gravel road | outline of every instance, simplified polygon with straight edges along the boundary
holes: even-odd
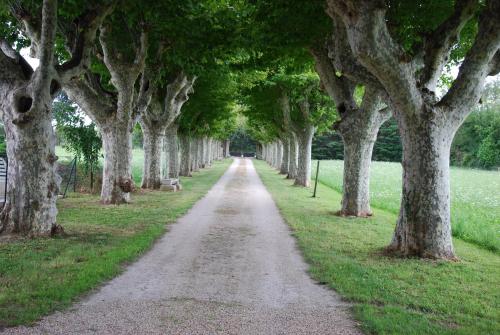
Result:
[[[292,334],[361,334],[349,314],[348,305],[340,299],[336,293],[314,282],[306,273],[307,268],[273,200],[261,182],[250,159],[236,159],[233,164],[213,188],[155,244],[153,248],[122,274],[68,310],[48,316],[32,327],[7,328],[2,334]]]

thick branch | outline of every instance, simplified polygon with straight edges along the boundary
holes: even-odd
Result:
[[[315,61],[315,67],[318,74],[324,87],[337,106],[346,105],[350,105],[354,106],[355,102],[353,98],[353,85],[345,76],[339,77],[336,75],[336,71],[328,55],[328,50],[324,47],[314,47],[309,49]]]
[[[143,31],[141,34],[141,46],[135,50],[135,57],[133,61],[126,61],[124,55],[115,48],[112,40],[113,38],[111,31],[112,29],[107,24],[101,26],[99,39],[103,52],[103,61],[110,72],[112,76],[113,85],[115,85],[119,91],[122,90],[122,85],[130,85],[130,82],[134,82],[137,77],[144,69],[147,50],[147,33]]]
[[[490,69],[488,74],[489,76],[493,76],[497,75],[500,71],[500,50],[496,52],[494,57],[493,58],[490,63]]]
[[[154,89],[153,88],[151,82],[150,72],[148,68],[143,71],[141,78],[139,91],[135,100],[133,113],[132,114],[133,123],[135,124],[142,114],[146,113],[147,110],[150,104]]]
[[[42,21],[41,36],[39,49],[39,66],[36,71],[35,88],[35,95],[41,93],[41,91],[50,86],[53,75],[54,54],[57,18],[57,0],[44,0],[42,10]]]
[[[424,40],[424,65],[420,80],[420,84],[433,92],[442,73],[443,68],[447,62],[453,46],[458,42],[461,30],[474,14],[479,0],[457,0],[455,4],[455,9],[453,14],[446,20],[433,32]]]
[[[11,47],[5,40],[0,40],[0,51],[1,49],[0,57],[2,58],[1,63],[3,64],[2,68],[5,69],[0,73],[4,74],[4,71],[9,70],[13,70],[17,68],[19,69],[23,79],[27,80],[30,79],[34,71],[27,61],[17,52],[13,49]]]
[[[482,89],[486,78],[492,71],[492,67],[497,67],[499,47],[500,47],[500,1],[495,0],[487,2],[487,6],[480,15],[479,29],[476,39],[460,67],[458,77],[453,83],[451,88],[439,103],[440,106],[457,112],[459,122],[479,100]]]
[[[415,71],[414,64],[406,61],[407,56],[402,49],[391,37],[387,26],[385,16],[386,10],[384,0],[328,0],[329,9],[342,18],[347,30],[349,43],[354,55],[364,67],[368,69],[380,82],[398,108],[413,113],[421,111],[423,103],[414,75]]]
[[[65,84],[64,88],[71,100],[75,101],[98,125],[101,124],[107,120],[111,114],[116,112],[116,98],[101,90],[100,85],[95,82],[97,79],[95,74],[88,74],[83,78],[74,79]]]
[[[291,115],[290,100],[287,94],[283,91],[280,97],[280,103],[283,115],[283,122],[284,126],[287,131],[297,132],[300,129],[297,129],[294,123],[291,118]]]
[[[353,82],[361,84],[370,85],[374,87],[379,86],[382,90],[382,86],[375,76],[369,72],[366,68],[359,63],[353,54],[348,39],[346,28],[340,17],[330,11],[329,15],[333,17],[333,34],[325,41],[328,49],[328,56],[334,64],[336,70],[340,72]]]
[[[61,81],[67,81],[77,76],[88,67],[92,50],[94,45],[94,40],[98,29],[102,24],[104,20],[112,11],[116,3],[112,2],[107,4],[101,4],[92,9],[85,11],[79,18],[75,20],[73,32],[70,32],[76,34],[74,39],[68,42],[72,44],[70,48],[71,54],[72,55],[71,59],[59,66],[57,68]],[[67,39],[70,40],[69,35],[70,33],[66,31]]]
[[[142,31],[141,29],[140,41],[140,45],[137,49],[135,58],[134,63],[137,69],[137,70],[141,71],[145,66],[146,57],[148,48],[148,33],[143,29]]]
[[[35,16],[31,13],[20,3],[16,3],[11,6],[11,11],[12,15],[18,19],[23,24],[24,28],[24,32],[29,39],[31,43],[30,50],[30,56],[34,58],[38,58],[39,46],[41,42],[41,31],[42,21],[40,16]]]

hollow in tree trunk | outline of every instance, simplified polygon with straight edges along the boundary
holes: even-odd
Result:
[[[22,119],[22,113],[19,118],[12,118],[12,114],[4,111],[3,120],[6,134],[7,146],[8,168],[6,201],[1,214],[1,220],[0,231],[8,233],[19,233],[31,236],[50,236],[60,231],[60,227],[56,224],[57,209],[56,204],[59,189],[60,179],[56,172],[56,159],[54,141],[54,135],[52,125],[51,100],[49,96],[42,109],[33,108],[29,111],[31,118]],[[1,110],[6,111],[3,106]]]

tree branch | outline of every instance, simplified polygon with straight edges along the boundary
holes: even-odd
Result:
[[[290,100],[286,92],[282,91],[280,98],[280,103],[283,115],[283,123],[286,130],[289,131],[296,132],[297,130],[294,123],[291,118],[291,115]]]
[[[71,59],[61,65],[57,66],[57,68],[61,81],[67,81],[77,76],[88,67],[90,60],[90,56],[97,30],[102,24],[104,20],[113,10],[115,5],[115,0],[114,2],[99,5],[84,12],[79,18],[75,20],[74,28],[70,33],[75,33],[75,39],[69,38],[70,32],[65,32],[67,39],[70,44]]]
[[[99,125],[106,121],[110,114],[116,112],[116,94],[109,93],[101,88],[101,84],[97,83],[99,79],[97,74],[88,73],[82,78],[74,79],[64,84],[64,88],[71,100],[75,101],[93,120],[95,122]]]
[[[494,56],[490,63],[490,69],[488,74],[489,76],[493,76],[497,75],[500,71],[500,51],[497,51]]]
[[[321,81],[327,92],[337,106],[344,105],[350,105],[354,106],[355,102],[353,98],[353,85],[348,79],[343,76],[339,77],[336,74],[336,70],[333,65],[330,58],[328,56],[328,50],[324,47],[312,47],[309,49],[315,61],[315,68],[321,79]]]
[[[471,19],[474,14],[478,4],[478,0],[456,0],[453,14],[428,36],[424,40],[424,64],[422,74],[420,80],[420,84],[431,91],[435,91],[437,83],[442,73],[443,68],[447,62],[452,48],[459,40],[460,33],[467,22]]]
[[[326,44],[328,51],[328,56],[334,64],[335,69],[355,83],[369,85],[374,87],[379,86],[382,90],[382,86],[375,76],[371,74],[368,70],[357,61],[352,52],[348,39],[346,28],[340,17],[331,11],[329,16],[334,17],[333,22],[333,34],[326,40]]]
[[[414,74],[415,70],[415,63],[407,61],[408,57],[400,46],[394,41],[390,35],[385,18],[386,8],[383,0],[328,0],[329,11],[333,12],[341,18],[346,28],[349,43],[356,59],[370,72],[377,78],[398,108],[413,113],[420,112],[423,104],[423,99],[418,89]]]
[[[0,39],[0,49],[2,52],[0,55],[0,57],[5,57],[4,61],[9,63],[2,67],[8,69],[19,68],[22,75],[25,80],[30,79],[33,73],[33,69],[25,59],[18,52],[11,48],[11,46],[4,40]]]
[[[11,5],[10,10],[13,16],[24,25],[24,32],[31,42],[30,51],[30,56],[34,58],[38,58],[39,46],[41,42],[41,30],[42,22],[41,16],[35,16],[26,9],[23,5],[18,2]]]
[[[55,43],[55,38],[57,26],[57,0],[43,0],[42,17],[42,24],[39,51],[39,68],[41,73],[44,73],[40,77],[40,81],[38,85],[50,85],[51,75],[50,73],[53,68],[53,64]]]
[[[137,69],[137,70],[141,71],[145,66],[146,57],[148,48],[148,34],[145,29],[145,27],[143,27],[141,31],[140,40],[140,45],[137,49],[135,58],[134,63]]]
[[[459,123],[467,115],[472,107],[479,101],[484,82],[488,75],[495,72],[495,68],[498,68],[498,54],[500,46],[500,1],[496,0],[492,0],[487,3],[480,16],[478,33],[472,46],[460,67],[458,77],[453,83],[450,89],[437,105],[450,111],[456,111],[456,116]]]

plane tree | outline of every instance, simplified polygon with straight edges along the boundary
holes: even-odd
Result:
[[[221,140],[227,140],[235,127],[235,111],[238,93],[235,78],[226,64],[222,63],[217,66],[205,69],[198,77],[194,86],[194,92],[184,106],[178,122],[180,137],[181,158],[180,167],[181,175],[189,175],[192,170],[197,170],[204,165],[210,165],[211,160],[215,155],[215,150],[219,150]],[[175,155],[175,152],[168,155]]]
[[[55,164],[57,160],[52,122],[52,101],[64,85],[79,75],[90,66],[92,48],[97,29],[114,8],[114,3],[109,1],[75,1],[59,3],[55,0],[42,1],[9,1],[0,3],[0,111],[5,128],[9,163],[6,202],[1,214],[0,233],[19,233],[32,236],[50,236],[63,230],[56,223],[57,210],[56,205],[60,180],[56,173]],[[20,49],[29,47],[31,56],[40,60],[35,70],[20,54]]]
[[[390,117],[390,110],[383,101],[385,97],[384,89],[364,68],[357,63],[350,50],[343,25],[333,25],[325,11],[325,2],[317,0],[305,2],[274,1],[262,0],[256,2],[254,20],[254,35],[258,45],[262,45],[264,52],[272,57],[278,57],[282,54],[293,55],[296,61],[311,62],[313,58],[316,70],[321,80],[321,85],[335,103],[338,118],[333,128],[340,134],[344,144],[344,170],[341,215],[366,217],[372,214],[369,198],[369,177],[373,146],[380,126]],[[356,92],[367,92],[361,99],[356,99]],[[265,13],[272,13],[272,15],[262,15]],[[297,50],[303,50],[302,54]]]
[[[288,73],[286,67],[282,67],[268,71],[266,78],[257,82],[249,90],[247,103],[251,106],[247,113],[249,119],[256,118],[272,124],[279,139],[285,139],[285,153],[284,157],[288,166],[289,174],[295,172],[295,142],[297,150],[297,168],[295,178],[295,184],[306,187],[310,186],[311,165],[311,153],[312,139],[316,131],[321,131],[331,126],[335,118],[335,112],[331,101],[320,88],[320,82],[317,74],[311,71],[305,71],[296,73],[292,72]],[[283,166],[279,165],[280,171]]]
[[[347,40],[355,58],[370,74],[374,76],[387,93],[389,104],[398,122],[403,148],[403,184],[401,208],[393,238],[387,250],[398,255],[448,259],[455,259],[451,235],[449,163],[450,148],[455,132],[479,100],[487,76],[497,74],[500,68],[500,1],[459,0],[452,2],[437,2],[375,1],[361,0],[357,1],[327,0],[328,12],[335,24],[343,24],[347,33]],[[458,76],[442,94],[438,89],[439,81],[449,66],[455,64],[458,68]]]

